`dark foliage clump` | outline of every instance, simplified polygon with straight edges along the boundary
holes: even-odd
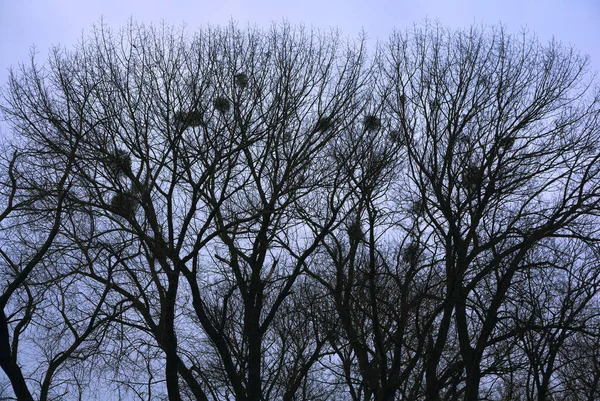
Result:
[[[224,97],[220,96],[214,99],[213,104],[216,110],[223,114],[229,111],[230,107],[230,103],[228,99]]]
[[[374,131],[378,130],[381,126],[381,122],[380,118],[374,115],[368,114],[370,115],[366,115],[363,121],[365,130],[368,131]]]

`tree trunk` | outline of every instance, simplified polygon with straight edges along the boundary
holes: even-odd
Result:
[[[0,309],[0,366],[10,380],[13,390],[18,401],[33,401],[33,398],[29,391],[25,380],[21,370],[16,361],[11,355],[10,341],[9,336],[7,319],[3,309]]]

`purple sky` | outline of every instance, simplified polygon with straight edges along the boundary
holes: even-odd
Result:
[[[243,25],[250,23],[265,27],[272,21],[287,20],[293,24],[300,23],[321,28],[338,27],[345,34],[354,36],[363,28],[371,39],[385,39],[394,28],[404,29],[427,17],[452,27],[466,27],[474,23],[490,25],[502,22],[510,32],[516,33],[524,26],[546,41],[554,37],[566,44],[570,44],[591,56],[593,70],[600,70],[600,0],[427,0],[423,1],[381,0],[364,1],[348,0],[306,0],[302,1],[268,0],[251,1],[235,0],[103,0],[0,0],[0,86],[6,82],[8,67],[27,60],[32,44],[36,46],[41,56],[45,58],[45,52],[53,43],[71,47],[101,16],[109,26],[116,28],[124,26],[130,17],[140,22],[157,23],[163,20],[170,24],[181,25],[184,21],[190,31],[203,24],[225,24],[232,19]]]

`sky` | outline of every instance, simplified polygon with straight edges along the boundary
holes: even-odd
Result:
[[[600,70],[600,0],[365,0],[121,0],[0,0],[0,87],[6,84],[9,66],[27,61],[33,45],[39,53],[39,61],[43,61],[47,50],[53,45],[71,47],[102,18],[107,25],[116,29],[125,26],[129,19],[145,23],[166,23],[179,26],[185,24],[190,32],[205,24],[224,25],[233,20],[242,25],[268,26],[273,22],[287,21],[292,24],[300,24],[325,29],[337,26],[344,34],[354,37],[361,31],[365,31],[371,40],[385,40],[395,28],[403,30],[421,22],[426,18],[452,28],[464,28],[473,25],[495,25],[502,23],[510,33],[518,33],[523,27],[536,34],[543,43],[553,38],[573,46],[591,57],[592,70]],[[0,134],[3,124],[0,120]]]
[[[267,26],[274,22],[282,21],[325,29],[337,26],[346,36],[355,37],[363,29],[371,40],[385,40],[394,29],[407,29],[427,18],[453,28],[468,27],[473,24],[494,25],[501,23],[512,33],[517,33],[524,27],[546,42],[554,37],[565,44],[570,44],[591,57],[592,70],[600,70],[600,0],[426,0],[422,1],[388,0],[311,0],[297,1],[275,0],[101,0],[0,0],[0,87],[6,83],[9,68],[27,60],[34,45],[40,61],[44,61],[46,51],[53,45],[71,47],[102,18],[107,25],[117,29],[125,26],[129,19],[147,23],[166,23],[179,26],[185,24],[188,31],[207,24],[222,25],[234,20],[243,25]]]

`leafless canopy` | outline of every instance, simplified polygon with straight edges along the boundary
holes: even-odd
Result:
[[[501,27],[451,31],[428,23],[394,34],[374,51],[367,51],[365,40],[345,41],[340,35],[275,24],[270,29],[206,28],[193,33],[165,26],[147,27],[131,23],[118,33],[100,25],[74,50],[52,49],[46,65],[34,60],[13,70],[0,98],[0,111],[12,130],[2,149],[0,168],[0,365],[8,380],[0,381],[0,394],[20,400],[117,398],[147,400],[425,400],[597,399],[600,380],[600,277],[597,224],[600,196],[600,97],[584,57],[556,43],[542,44],[529,35],[510,36]]]

